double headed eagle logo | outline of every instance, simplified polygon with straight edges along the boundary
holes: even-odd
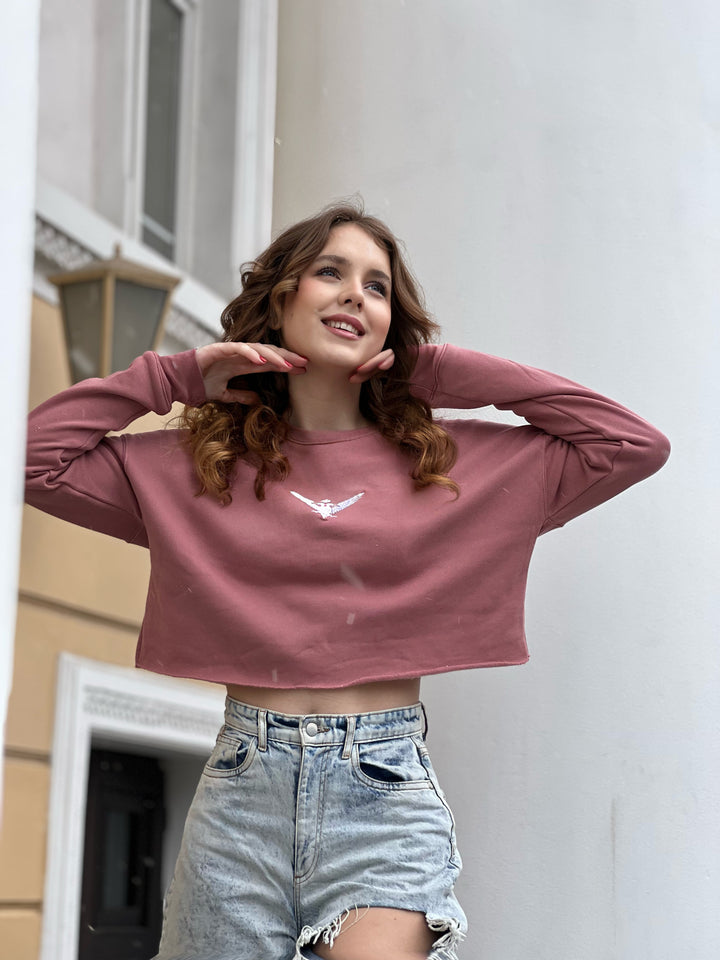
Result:
[[[364,495],[364,491],[348,499],[336,504],[328,499],[324,499],[318,502],[309,499],[294,491],[290,491],[293,496],[310,506],[312,510],[320,516],[322,520],[328,520],[359,500]]]

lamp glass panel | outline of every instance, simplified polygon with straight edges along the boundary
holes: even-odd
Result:
[[[74,382],[98,375],[100,363],[101,343],[103,325],[102,320],[102,280],[96,280],[65,284],[61,286],[60,291],[72,377]]]
[[[111,371],[123,370],[138,356],[147,350],[152,348],[161,318],[165,301],[168,294],[166,290],[117,279],[115,283],[115,305],[112,344]]]

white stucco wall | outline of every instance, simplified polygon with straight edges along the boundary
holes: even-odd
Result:
[[[0,381],[3,385],[3,459],[0,474],[0,528],[3,532],[0,556],[0,737],[3,743],[7,705],[11,680],[16,608],[22,490],[22,470],[25,458],[25,417],[27,406],[27,391],[35,168],[37,116],[37,61],[39,0],[12,0],[0,9],[0,122],[6,147],[0,151],[0,285],[3,292],[2,351],[0,358]],[[0,808],[2,803],[2,767],[0,763]]]
[[[94,207],[94,106],[96,90],[96,70],[95,13],[92,0],[69,0],[61,2],[42,2],[40,31],[38,145],[37,167],[39,176],[55,184],[89,207]]]
[[[394,0],[281,0],[275,202],[276,229],[356,190],[404,239],[447,340],[561,372],[620,400],[659,425],[673,440],[673,457],[660,474],[540,542],[533,561],[528,599],[529,666],[434,678],[424,684],[434,756],[457,814],[466,868],[459,891],[472,925],[462,957],[472,960],[714,960],[720,953],[720,869],[718,729],[718,415],[720,196],[720,9],[708,0],[613,0],[603,3]]]

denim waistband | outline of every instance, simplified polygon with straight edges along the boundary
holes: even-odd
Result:
[[[228,727],[258,737],[260,749],[264,749],[268,740],[315,746],[343,743],[346,749],[354,742],[366,742],[374,740],[405,737],[424,733],[426,726],[424,706],[420,703],[390,710],[355,714],[334,714],[290,715],[255,707],[227,697],[225,709],[225,722]]]

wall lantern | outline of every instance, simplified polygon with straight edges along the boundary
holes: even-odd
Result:
[[[59,288],[61,307],[73,382],[96,376],[104,376],[127,367],[137,356],[159,344],[172,293],[181,278],[159,272],[123,258],[117,244],[112,259],[94,262],[78,269],[50,276],[49,280]]]

